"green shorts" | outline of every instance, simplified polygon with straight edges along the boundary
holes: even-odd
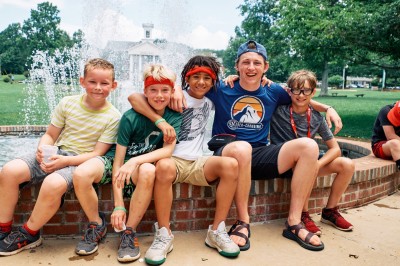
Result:
[[[99,158],[104,164],[104,169],[103,176],[99,183],[98,182],[99,185],[108,184],[108,183],[112,184],[112,169],[114,158],[115,157],[103,156],[99,156],[96,158]],[[135,186],[132,181],[131,183],[124,186],[123,191],[123,197],[126,198],[131,198],[135,188]]]

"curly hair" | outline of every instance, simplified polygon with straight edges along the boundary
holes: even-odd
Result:
[[[199,55],[192,57],[185,65],[181,73],[181,76],[182,88],[186,90],[189,86],[186,81],[185,78],[187,73],[193,68],[197,66],[199,67],[203,66],[204,67],[208,67],[214,72],[216,76],[216,80],[213,80],[214,84],[214,88],[217,86],[215,85],[219,83],[219,76],[221,65],[217,60],[216,58],[211,56],[206,56]]]

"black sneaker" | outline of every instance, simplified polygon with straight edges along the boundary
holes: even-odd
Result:
[[[104,213],[100,212],[99,215],[102,220],[102,224],[101,226],[96,222],[90,222],[87,229],[86,230],[84,235],[77,245],[75,251],[78,255],[89,255],[97,251],[98,247],[98,243],[104,238],[107,232],[107,226]]]
[[[0,241],[1,241],[7,237],[10,233],[11,232],[4,232],[0,231]]]
[[[121,240],[118,251],[118,261],[123,262],[128,262],[136,260],[140,257],[140,250],[138,240],[136,236],[136,232],[130,227],[127,227],[126,230],[121,233]]]
[[[19,227],[17,231],[9,233],[0,243],[0,256],[7,256],[16,254],[26,249],[34,248],[42,244],[42,239],[39,232],[34,236],[30,235],[23,227]]]

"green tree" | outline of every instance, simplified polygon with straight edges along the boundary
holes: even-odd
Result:
[[[18,23],[14,23],[9,25],[6,29],[0,32],[0,53],[1,69],[2,73],[23,73],[26,60],[29,52],[26,47],[26,41],[22,34],[21,25]]]
[[[28,45],[28,49],[32,52],[39,50],[44,51],[48,51],[51,55],[57,49],[66,47],[70,47],[74,44],[67,33],[59,28],[61,20],[59,16],[59,11],[56,6],[48,2],[44,2],[37,5],[37,10],[31,10],[31,14],[29,19],[25,20],[22,27],[22,30],[26,38],[29,40]]]
[[[321,75],[321,91],[320,95],[327,95],[328,75],[332,61],[336,64],[343,60],[344,55],[347,51],[342,38],[338,34],[337,26],[338,22],[336,18],[345,7],[344,1],[324,0],[280,0],[277,10],[280,12],[280,18],[276,23],[277,30],[280,30],[285,39],[289,44],[291,50],[291,54],[304,63],[307,68],[313,70]]]

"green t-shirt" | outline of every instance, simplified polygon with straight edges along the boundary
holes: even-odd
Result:
[[[121,119],[118,132],[117,143],[128,148],[125,157],[125,161],[137,156],[148,153],[162,147],[163,145],[163,135],[160,129],[155,126],[155,124],[146,117],[138,113],[132,109],[130,109],[124,113]],[[163,117],[175,130],[177,135],[179,135],[181,123],[181,114],[166,107]],[[106,156],[110,156],[114,157],[115,153],[115,146],[107,152]]]

